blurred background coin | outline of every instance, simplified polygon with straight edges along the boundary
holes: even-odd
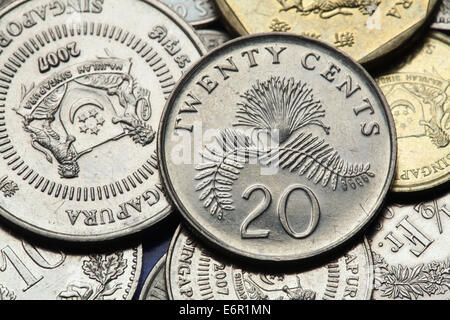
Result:
[[[139,299],[142,300],[169,300],[166,283],[165,274],[166,255],[164,255],[157,263],[153,268],[151,272],[148,276],[142,289]]]
[[[368,235],[373,253],[375,281],[373,299],[420,300],[424,299],[431,300],[450,300],[450,253],[449,249],[450,237],[450,195],[447,190],[447,194],[429,198],[411,200],[407,202],[391,202],[383,212],[377,224]]]
[[[185,229],[181,229],[175,234],[168,253],[166,273],[168,284],[169,296],[176,300],[190,299],[199,300],[341,300],[366,300],[371,298],[373,275],[370,250],[366,241],[357,244],[342,256],[321,266],[308,269],[302,272],[290,272],[286,273],[272,272],[257,272],[248,270],[245,264],[238,264],[231,263],[206,248]]]
[[[218,47],[231,39],[230,35],[223,31],[221,31],[210,29],[204,29],[200,30],[196,30],[203,43],[208,51],[210,51]]]
[[[185,219],[198,235],[220,248],[241,256],[258,260],[287,261],[306,259],[328,252],[348,240],[371,221],[383,201],[392,181],[396,156],[396,143],[394,123],[388,106],[376,83],[357,63],[332,47],[313,39],[286,33],[267,33],[232,40],[206,56],[190,70],[177,86],[166,107],[161,121],[158,144],[161,171],[167,191]]]
[[[450,64],[449,60],[450,48],[450,38],[441,33],[432,33],[422,40],[411,53],[402,58],[400,62],[389,70],[375,78],[385,95],[393,114],[397,131],[398,147],[398,154],[395,179],[393,183],[392,190],[396,192],[405,192],[425,190],[442,184],[450,179]]]
[[[174,11],[178,14],[189,23],[193,26],[200,27],[211,23],[217,20],[218,16],[216,5],[214,0],[159,0],[163,3],[170,7]]]
[[[291,32],[308,36],[325,41],[348,54],[361,63],[372,61],[400,46],[420,28],[432,12],[438,0],[397,1],[375,0],[332,0],[328,1],[314,0],[217,0],[218,6],[229,25],[241,35],[274,31]]]
[[[450,30],[450,0],[443,0],[441,4],[440,5],[439,10],[433,23],[431,26],[432,28],[440,30]]]
[[[73,252],[65,250],[61,251],[54,248],[43,247],[15,235],[4,227],[0,227],[0,300],[116,300],[131,300],[137,287],[142,263],[142,245],[128,249],[113,249],[108,252],[95,251],[87,253]]]
[[[155,139],[161,111],[177,80],[204,53],[204,47],[192,28],[163,4],[156,1],[123,0],[71,2],[66,6],[51,4],[43,0],[19,1],[1,11],[0,28],[3,35],[0,63],[0,153],[1,215],[21,226],[44,236],[73,241],[102,241],[138,232],[159,221],[169,214],[171,208],[163,193],[159,178]],[[34,13],[41,5],[45,19]]]

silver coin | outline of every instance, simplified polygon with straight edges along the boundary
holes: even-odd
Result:
[[[17,224],[45,236],[74,241],[98,241],[115,238],[139,231],[157,222],[169,214],[171,208],[163,193],[158,171],[155,136],[163,106],[181,75],[205,50],[193,29],[165,6],[156,1],[122,0],[49,3],[43,0],[16,1],[14,6],[1,12],[0,27],[1,34],[0,77],[0,176],[3,191],[9,185],[10,193],[0,192],[1,205],[0,214]]]
[[[140,295],[139,300],[169,300],[166,283],[165,274],[166,255],[164,255],[155,265],[146,279]]]
[[[434,21],[431,26],[433,29],[444,30],[450,30],[450,0],[443,0],[441,4],[438,12]]]
[[[192,25],[196,27],[205,25],[210,23],[218,19],[218,14],[216,6],[213,0],[159,0],[168,6],[174,11],[178,13],[182,18]]]
[[[200,38],[208,51],[210,51],[220,46],[231,39],[231,37],[225,32],[216,30],[208,29],[201,29],[203,30],[198,30],[197,32]]]
[[[370,250],[366,241],[357,244],[341,257],[323,265],[302,272],[276,273],[265,273],[250,271],[245,267],[233,264],[214,254],[207,249],[188,232],[184,229],[179,229],[173,239],[167,257],[166,275],[170,299],[181,300],[187,299],[202,300],[290,300],[357,300],[370,299],[373,281],[373,273]]]
[[[383,213],[374,230],[368,236],[373,254],[375,280],[373,298],[377,300],[381,299],[398,300],[436,300],[440,299],[445,300],[450,299],[450,252],[449,248],[450,238],[450,193],[435,199],[414,202],[409,204],[390,204]]]
[[[384,98],[374,81],[358,64],[340,52],[314,39],[283,33],[271,33],[244,37],[228,42],[202,59],[180,81],[164,110],[158,137],[158,148],[162,177],[168,192],[185,219],[201,236],[219,247],[241,256],[261,260],[283,261],[309,258],[326,252],[345,242],[372,220],[386,195],[392,180],[396,155],[395,130],[391,114]]]
[[[142,263],[142,246],[123,250],[122,249],[105,253],[100,252],[87,254],[74,253],[45,248],[23,239],[7,231],[4,227],[0,227],[0,300],[110,300],[131,300],[137,287]]]

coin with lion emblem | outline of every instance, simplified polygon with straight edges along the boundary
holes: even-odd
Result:
[[[262,32],[291,32],[315,38],[326,42],[345,52],[361,63],[368,63],[382,57],[403,44],[422,27],[439,1],[435,0],[403,0],[399,1],[383,0],[261,0],[217,0],[218,6],[226,20],[232,28],[242,35],[252,34]]]
[[[9,5],[1,11],[0,28],[1,36],[0,77],[0,152],[2,161],[0,165],[0,214],[20,226],[44,236],[71,241],[103,241],[136,233],[166,217],[172,210],[166,198],[159,177],[155,137],[161,111],[176,82],[192,63],[198,59],[205,50],[195,32],[170,9],[156,1],[63,1],[21,0]]]

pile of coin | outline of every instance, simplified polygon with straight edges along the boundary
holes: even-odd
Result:
[[[353,300],[380,299],[413,300],[450,298],[450,190],[450,110],[449,15],[450,1],[425,0],[405,1],[365,0],[357,1],[277,0],[18,0],[1,2],[0,29],[0,300],[32,299],[89,300],[133,299],[150,300]]]

